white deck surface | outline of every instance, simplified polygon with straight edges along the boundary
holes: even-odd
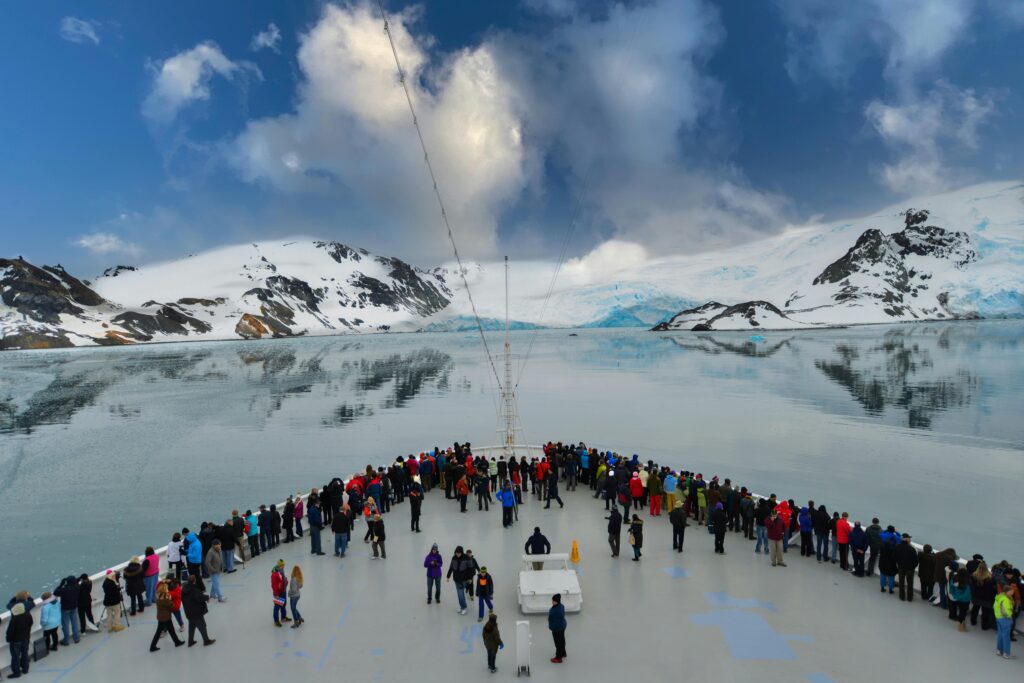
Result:
[[[518,524],[503,531],[500,508],[463,514],[436,489],[426,496],[420,534],[408,532],[408,502],[386,514],[388,560],[371,562],[369,546],[362,543],[363,521],[345,560],[333,557],[333,536],[323,534],[324,557],[311,557],[308,538],[266,553],[222,582],[229,602],[212,605],[207,619],[214,646],[175,649],[166,637],[157,653],[148,652],[156,612],[148,610],[121,634],[87,634],[80,644],[66,648],[33,665],[27,681],[74,683],[161,681],[460,681],[514,678],[515,620],[526,618],[516,610],[516,582],[525,540],[538,524],[556,551],[568,552],[575,538],[580,549],[579,577],[586,600],[582,613],[568,616],[567,659],[563,665],[549,664],[553,649],[545,615],[529,616],[533,631],[532,679],[540,681],[706,681],[811,682],[976,680],[991,683],[1024,680],[1024,660],[1006,661],[994,656],[995,632],[958,633],[943,611],[918,600],[909,605],[879,591],[877,577],[858,579],[789,550],[786,568],[772,568],[766,555],[754,555],[753,544],[730,532],[724,557],[713,553],[713,537],[697,526],[688,529],[684,554],[672,553],[668,518],[646,519],[644,558],[634,564],[623,532],[621,558],[612,559],[607,548],[603,504],[584,489],[562,493],[566,508],[545,510],[532,498],[520,510]],[[445,582],[440,605],[426,605],[424,558],[432,542],[439,543],[446,565],[456,544],[467,546],[494,577],[495,607],[506,648],[498,654],[498,674],[487,674],[475,603],[466,616],[457,615],[455,590]],[[300,609],[307,622],[301,629],[274,628],[269,583],[270,568],[277,558],[302,566],[306,580]]]

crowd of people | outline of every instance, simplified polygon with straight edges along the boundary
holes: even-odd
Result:
[[[879,575],[880,591],[913,602],[916,575],[921,597],[945,609],[960,631],[967,631],[966,622],[997,631],[997,654],[1009,659],[1021,605],[1021,572],[1004,560],[990,567],[979,553],[962,567],[954,549],[915,548],[909,534],[873,519],[869,525],[809,500],[805,506],[773,495],[761,497],[727,479],[668,467],[586,447],[552,442],[543,447],[543,457],[475,456],[469,443],[398,458],[388,466],[368,467],[346,480],[337,476],[322,487],[288,497],[280,509],[274,503],[240,513],[236,508],[222,524],[203,521],[196,532],[186,528],[172,534],[166,553],[168,571],[161,576],[159,555],[150,547],[129,561],[123,572],[108,570],[102,584],[102,621],[109,632],[123,631],[122,620],[154,608],[158,624],[149,649],[157,652],[160,638],[168,635],[176,647],[182,645],[171,619],[184,631],[183,610],[188,623],[188,646],[194,645],[197,630],[205,645],[213,645],[204,622],[210,600],[226,601],[220,586],[221,575],[236,572],[236,559],[245,562],[308,535],[311,555],[323,556],[321,536],[329,526],[335,557],[344,558],[361,517],[374,560],[387,560],[384,516],[408,500],[411,532],[418,534],[425,497],[433,491],[444,491],[444,499],[466,514],[470,495],[475,494],[478,511],[488,512],[492,503],[501,507],[503,529],[516,525],[525,496],[533,496],[548,509],[554,501],[564,508],[559,486],[573,492],[581,485],[604,503],[611,557],[618,558],[623,524],[635,563],[642,561],[644,518],[668,517],[673,551],[684,552],[686,528],[700,525],[714,536],[714,551],[722,555],[730,532],[753,544],[754,554],[768,554],[773,567],[784,567],[791,544],[804,559],[832,565],[857,577]],[[487,621],[482,634],[490,671],[496,671],[496,653],[503,645],[493,605],[494,579],[466,547],[457,546],[447,565],[436,543],[422,563],[427,572],[427,604],[441,604],[441,579],[455,583],[459,614],[467,614],[470,600],[476,599],[478,622]],[[92,611],[92,582],[86,575],[65,577],[53,591],[42,594],[40,620],[48,651],[79,642],[83,632],[100,630]],[[283,560],[278,560],[270,573],[274,624],[300,627],[304,622],[297,608],[303,585],[302,568],[294,565],[288,574]],[[34,598],[22,590],[8,601],[12,679],[28,672]],[[565,616],[560,596],[555,595],[548,619],[555,646],[554,664],[565,660]],[[537,527],[524,546],[526,554],[547,554],[551,545]]]

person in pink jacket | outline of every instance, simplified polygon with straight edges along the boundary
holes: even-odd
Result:
[[[294,511],[294,516],[295,532],[298,537],[303,537],[302,521],[304,514],[304,503],[301,492],[296,495],[296,499]]]

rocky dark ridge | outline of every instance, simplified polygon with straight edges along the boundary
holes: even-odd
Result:
[[[104,299],[79,280],[70,275],[60,266],[45,266],[41,268],[20,259],[0,259],[0,301],[30,319],[42,323],[59,324],[61,315],[83,315],[83,307],[96,306],[106,303]]]
[[[124,272],[132,272],[137,270],[136,266],[124,265],[118,265],[106,269],[102,272],[104,277],[116,277]]]
[[[345,261],[353,261],[357,262],[361,261],[361,257],[370,254],[364,249],[355,249],[336,241],[325,242],[323,241],[318,241],[313,244],[318,248],[326,250],[331,257],[338,263],[342,263]]]

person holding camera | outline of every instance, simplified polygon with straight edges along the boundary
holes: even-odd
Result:
[[[115,633],[124,630],[125,626],[121,625],[121,613],[124,609],[122,590],[120,584],[120,574],[112,570],[107,570],[103,585],[103,604],[106,617],[106,627],[109,632]]]

